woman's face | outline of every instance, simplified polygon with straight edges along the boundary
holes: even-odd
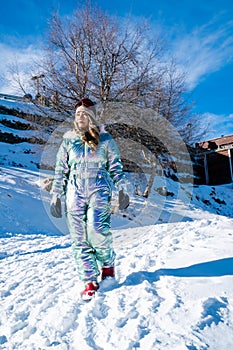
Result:
[[[84,130],[84,131],[88,130],[89,124],[89,118],[88,113],[87,113],[84,111],[78,111],[75,115],[75,122],[80,130]]]

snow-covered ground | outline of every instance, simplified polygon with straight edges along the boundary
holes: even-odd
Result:
[[[160,177],[156,178],[151,195],[147,200],[135,199],[125,218],[118,213],[112,220],[113,228],[114,245],[117,256],[116,263],[116,282],[110,286],[106,281],[102,283],[96,298],[89,303],[81,303],[80,294],[83,286],[78,279],[77,272],[65,219],[53,219],[49,214],[49,193],[41,188],[41,183],[51,172],[38,171],[36,164],[39,160],[40,150],[29,144],[9,145],[1,142],[0,146],[2,154],[0,172],[0,288],[1,311],[0,316],[0,350],[44,350],[48,349],[67,350],[131,350],[135,349],[154,350],[233,350],[233,208],[232,185],[210,187],[206,186],[193,187],[192,184],[179,184]],[[164,197],[157,189],[165,184],[171,195]],[[22,164],[21,167],[12,167],[12,162]]]
[[[116,283],[112,286],[102,285],[96,298],[88,304],[83,304],[80,300],[82,285],[78,279],[76,268],[64,219],[57,219],[58,223],[54,223],[47,213],[46,204],[49,200],[49,195],[42,191],[42,195],[45,206],[41,200],[39,173],[35,170],[2,167],[0,173],[1,195],[0,214],[0,234],[1,250],[0,254],[1,288],[0,349],[43,350],[47,349],[70,350],[101,349],[105,350],[118,349],[172,350],[193,349],[230,350],[233,346],[233,245],[232,218],[205,210],[204,203],[198,207],[195,203],[179,203],[174,199],[165,200],[162,196],[155,192],[153,200],[157,197],[158,209],[161,213],[160,220],[151,225],[147,225],[147,216],[150,221],[152,207],[148,206],[139,222],[115,216],[113,232],[115,249],[117,254],[116,267]],[[232,204],[228,200],[228,192],[233,190],[229,187],[215,187],[215,196],[220,192],[228,211],[232,210]],[[178,212],[181,220],[163,223],[162,218],[172,210]],[[208,199],[214,206],[216,202],[209,194],[210,189],[204,186],[198,189],[199,196]]]

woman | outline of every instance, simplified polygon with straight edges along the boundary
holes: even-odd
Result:
[[[111,201],[112,190],[114,186],[121,192],[121,208],[129,206],[129,198],[127,194],[127,188],[125,176],[119,154],[118,148],[112,137],[106,132],[101,132],[95,120],[95,112],[94,103],[85,97],[76,104],[76,109],[74,125],[74,129],[64,134],[62,143],[57,154],[55,173],[52,189],[51,214],[56,217],[61,217],[61,205],[60,196],[66,195],[66,210],[67,222],[73,243],[72,246],[77,264],[79,276],[84,283],[85,287],[81,295],[83,300],[88,300],[92,299],[99,287],[97,279],[100,274],[99,265],[101,270],[101,281],[108,277],[114,277],[114,269],[115,253],[112,247],[112,235],[110,231]]]

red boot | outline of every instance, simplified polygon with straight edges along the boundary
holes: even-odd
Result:
[[[115,276],[114,267],[103,267],[102,269],[101,280],[103,280],[109,277],[114,278]]]
[[[86,301],[90,301],[95,295],[95,294],[99,287],[98,283],[94,281],[94,282],[87,283],[85,287],[85,288],[81,294],[81,296],[82,300]]]

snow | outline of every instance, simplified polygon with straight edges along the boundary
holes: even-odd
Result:
[[[55,113],[53,113],[51,109],[49,107],[41,106],[37,107],[34,103],[22,102],[18,102],[0,98],[0,105],[6,108],[12,108],[17,111],[22,111],[25,113],[33,115],[35,114],[40,116],[42,118],[46,118],[48,114],[53,116],[53,118],[60,120],[60,118],[57,112]]]
[[[112,219],[114,246],[117,255],[116,264],[116,281],[112,283],[108,281],[102,282],[96,297],[89,303],[80,302],[80,293],[83,287],[78,278],[77,271],[71,248],[71,243],[65,219],[53,219],[49,213],[49,193],[42,188],[43,181],[52,173],[44,170],[39,171],[36,165],[40,160],[41,149],[37,148],[34,152],[23,153],[23,150],[37,146],[24,143],[15,145],[1,144],[0,193],[0,298],[1,302],[0,325],[0,350],[44,350],[48,349],[67,350],[110,350],[114,349],[129,350],[137,349],[150,350],[231,350],[233,346],[233,230],[233,212],[232,185],[211,186],[194,186],[190,184],[180,184],[161,177],[156,177],[151,196],[147,199],[135,198],[125,218],[118,213]],[[176,195],[164,197],[157,191],[158,187],[165,186]],[[23,165],[12,167],[12,162]]]

